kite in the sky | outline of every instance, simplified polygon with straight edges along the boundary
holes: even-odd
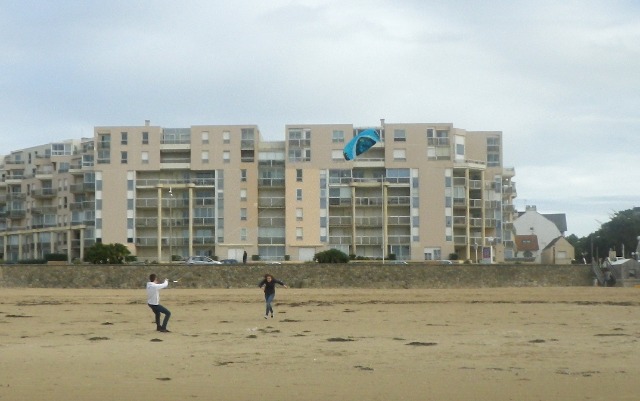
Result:
[[[372,129],[368,129],[363,131],[357,135],[351,140],[347,144],[344,148],[343,153],[346,161],[353,160],[357,156],[365,152],[378,142],[380,141],[380,137],[376,130]]]

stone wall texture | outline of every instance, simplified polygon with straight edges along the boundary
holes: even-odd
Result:
[[[178,288],[246,288],[256,286],[266,272],[295,288],[397,288],[477,288],[500,287],[565,286],[593,286],[593,273],[588,265],[437,265],[418,264],[398,265],[377,263],[321,264],[308,263],[301,264],[266,265],[260,264],[214,266],[160,265],[0,265],[0,287],[55,288],[111,288],[132,289],[144,287],[151,273],[155,273],[162,279],[179,280],[170,286]]]

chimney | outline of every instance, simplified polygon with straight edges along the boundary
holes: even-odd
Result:
[[[149,126],[150,124],[150,120],[145,120],[145,126]]]

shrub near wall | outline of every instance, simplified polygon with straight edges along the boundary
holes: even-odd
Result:
[[[245,265],[188,266],[182,265],[73,265],[67,264],[59,266],[27,265],[0,265],[0,287],[85,288],[143,288],[151,273],[174,280],[179,279],[179,283],[170,285],[177,288],[248,288],[256,286],[265,273],[270,273],[295,288],[472,288],[495,287],[568,286],[592,286],[593,277],[589,266],[581,265],[548,266],[534,265],[454,265],[436,266],[421,264],[397,265],[375,263],[341,264],[299,264],[266,265],[253,263]]]

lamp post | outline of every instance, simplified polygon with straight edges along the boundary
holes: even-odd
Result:
[[[170,263],[174,262],[173,261],[172,241],[173,237],[173,233],[172,214],[172,210],[173,196],[172,189],[170,186],[169,191],[169,196],[170,194],[169,203],[169,241],[170,259]]]

